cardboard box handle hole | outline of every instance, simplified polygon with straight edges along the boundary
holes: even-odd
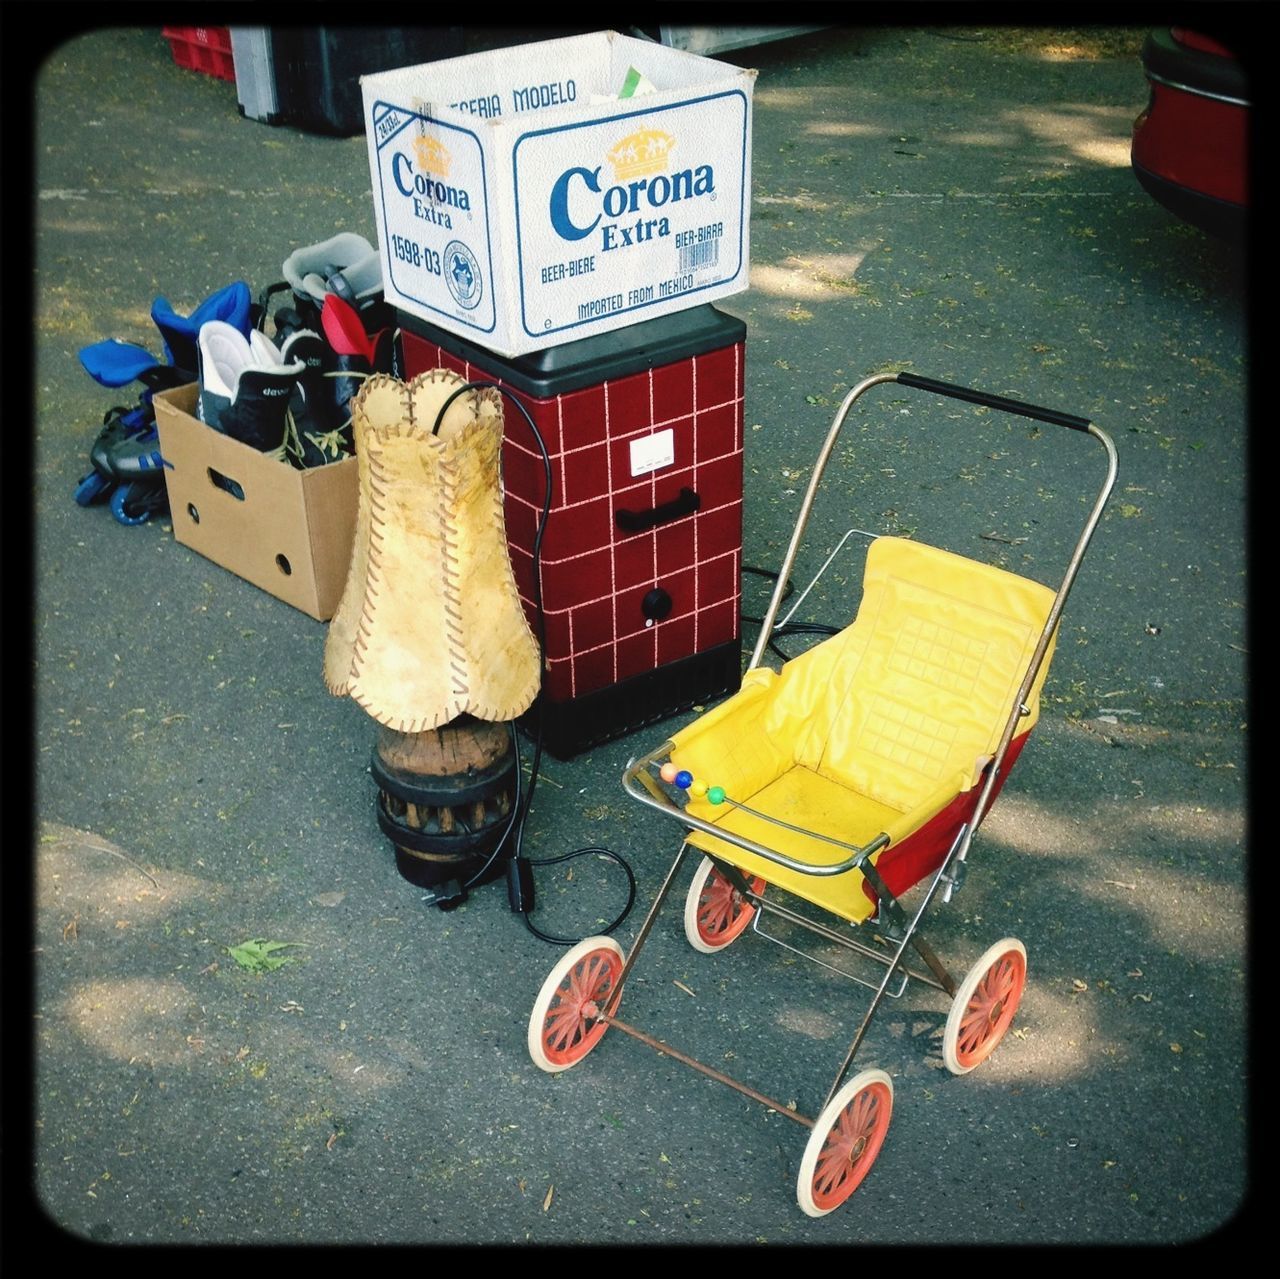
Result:
[[[245,501],[244,490],[238,482],[209,466],[207,470],[208,477],[212,485],[230,494],[239,501]]]
[[[275,561],[282,573],[286,576],[290,576],[292,572],[292,568],[288,559],[283,553],[276,555]]]

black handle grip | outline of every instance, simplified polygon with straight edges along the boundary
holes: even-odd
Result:
[[[617,526],[624,532],[633,533],[647,530],[663,523],[672,521],[695,512],[700,508],[700,496],[694,491],[684,486],[674,500],[645,511],[616,510],[615,517]]]
[[[991,394],[900,371],[895,380],[902,384],[938,394],[986,406],[997,410],[1015,414],[1080,431],[1088,431],[1091,424],[1088,419],[1041,407],[1006,397]]]

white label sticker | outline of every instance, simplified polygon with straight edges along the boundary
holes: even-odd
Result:
[[[649,436],[639,438],[631,442],[630,447],[631,473],[633,477],[652,472],[674,464],[674,431],[670,428]]]

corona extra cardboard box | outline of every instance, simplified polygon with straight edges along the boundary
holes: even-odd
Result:
[[[461,57],[361,77],[365,124],[386,299],[396,307],[505,357],[517,356],[589,337],[745,291],[748,286],[752,94],[756,72],[606,30]]]

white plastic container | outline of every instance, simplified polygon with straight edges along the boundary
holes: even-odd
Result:
[[[230,34],[239,110],[246,118],[272,125],[280,124],[282,117],[275,78],[271,33],[267,27],[230,27]]]
[[[751,171],[751,99],[756,72],[606,30],[362,76],[365,124],[386,299],[399,308],[507,357],[541,350],[745,291],[748,286]],[[619,98],[637,78],[642,92]]]

